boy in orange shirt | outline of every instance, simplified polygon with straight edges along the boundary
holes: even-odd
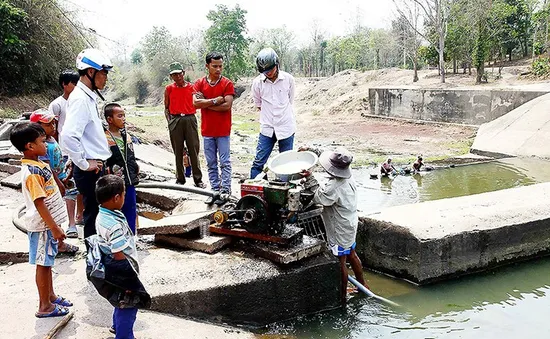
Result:
[[[23,154],[21,174],[22,190],[26,206],[25,223],[27,228],[29,240],[29,263],[36,265],[36,280],[39,296],[39,306],[35,316],[39,318],[64,316],[70,312],[67,307],[74,306],[71,302],[55,294],[53,287],[52,274],[52,269],[58,249],[58,242],[65,240],[65,234],[61,226],[68,218],[64,202],[49,165],[39,160],[39,156],[44,156],[47,150],[46,143],[46,133],[39,124],[27,122],[21,122],[14,126],[10,134],[10,141]]]

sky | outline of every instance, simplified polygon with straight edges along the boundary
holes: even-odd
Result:
[[[208,11],[214,9],[216,4],[223,4],[231,8],[238,4],[247,11],[247,25],[250,35],[259,30],[267,28],[276,28],[284,25],[294,33],[298,44],[307,41],[310,36],[312,23],[316,20],[327,34],[331,36],[346,34],[359,17],[362,25],[373,28],[390,27],[391,19],[394,15],[393,1],[389,0],[282,0],[278,1],[244,0],[236,1],[216,0],[183,1],[171,0],[59,0],[68,11],[75,11],[81,23],[87,28],[91,28],[102,36],[118,43],[99,37],[100,48],[114,50],[116,46],[125,45],[129,51],[136,47],[140,39],[155,26],[165,26],[175,35],[179,35],[191,29],[207,29],[211,23],[205,18]]]

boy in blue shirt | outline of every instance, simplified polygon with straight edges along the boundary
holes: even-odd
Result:
[[[100,178],[96,184],[96,198],[99,204],[99,212],[96,221],[96,232],[99,239],[99,246],[103,254],[112,258],[116,262],[122,262],[127,260],[131,267],[129,270],[139,274],[139,269],[136,245],[133,234],[121,210],[124,204],[125,196],[125,190],[124,181],[120,176],[114,175],[107,175]],[[137,314],[138,309],[133,305],[125,304],[125,300],[121,300],[114,309],[113,316],[113,326],[110,331],[116,334],[116,339],[134,339],[133,328]],[[122,269],[112,273],[118,275],[124,274]],[[132,293],[132,290],[125,293]]]

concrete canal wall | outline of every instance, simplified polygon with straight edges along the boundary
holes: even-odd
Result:
[[[359,227],[357,241],[358,252],[364,265],[421,284],[425,284],[458,276],[512,262],[550,253],[550,210],[547,205],[550,198],[550,182],[531,186],[510,189],[457,198],[446,199],[388,208],[377,214],[362,218]]]
[[[501,117],[480,127],[474,142],[471,148],[471,152],[483,155],[496,156],[510,156],[550,158],[550,146],[550,115],[548,111],[550,104],[550,94],[546,94],[529,102]]]
[[[528,91],[497,89],[429,89],[407,88],[370,88],[369,92],[370,114],[387,117],[454,123],[478,125],[488,122],[500,117],[531,100],[549,92],[547,91]]]

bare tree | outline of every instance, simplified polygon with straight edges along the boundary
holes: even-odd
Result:
[[[447,32],[447,24],[449,12],[449,0],[393,0],[399,13],[405,17],[411,28],[415,30],[418,34],[432,45],[438,53],[439,57],[439,67],[441,82],[445,84],[445,62],[444,58],[445,40]],[[411,16],[406,14],[414,6],[418,6],[420,14],[423,18],[424,27],[431,26],[435,30],[436,38],[430,36],[426,34],[426,30],[421,31],[418,26],[418,22],[411,22]],[[408,11],[403,11],[403,8],[408,8]]]
[[[419,29],[419,9],[417,4],[413,2],[412,6],[407,6],[397,7],[399,15],[395,24],[396,25],[395,29],[399,31],[401,35],[400,40],[402,44],[403,54],[403,67],[406,67],[406,59],[408,58],[412,63],[414,72],[413,77],[413,82],[418,82],[418,51],[420,46]],[[397,5],[396,0],[393,1]]]

